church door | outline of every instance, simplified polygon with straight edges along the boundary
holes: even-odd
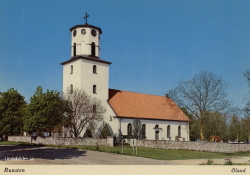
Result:
[[[159,131],[155,131],[155,140],[159,140]]]

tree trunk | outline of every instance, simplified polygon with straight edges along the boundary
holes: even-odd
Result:
[[[248,133],[248,138],[247,143],[249,143],[250,139],[250,130]]]
[[[20,136],[23,136],[24,135],[22,129],[22,128],[21,126]]]
[[[200,124],[200,137],[201,141],[204,141],[203,130],[203,126],[204,125]]]
[[[8,141],[8,134],[7,133],[3,133],[3,141]]]

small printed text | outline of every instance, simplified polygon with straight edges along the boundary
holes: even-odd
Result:
[[[23,161],[27,160],[32,161],[35,159],[32,157],[24,157],[18,156],[20,157],[5,157],[5,161],[14,161],[12,160],[17,161]]]
[[[246,172],[246,168],[241,169],[237,168],[234,168],[230,171],[233,173],[245,173]]]
[[[25,169],[21,169],[17,168],[18,169],[10,169],[5,167],[4,172],[25,172]]]

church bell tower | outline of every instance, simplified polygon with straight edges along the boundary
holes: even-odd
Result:
[[[86,14],[84,18],[86,20],[85,24],[80,25],[76,25],[70,29],[71,35],[71,58],[61,64],[63,67],[63,87],[62,89],[64,93],[69,92],[73,92],[74,89],[82,89],[86,91],[91,96],[101,100],[103,106],[107,107],[106,106],[108,98],[109,67],[110,62],[100,59],[100,36],[102,32],[101,28],[91,25],[87,24],[87,18],[90,16]]]
[[[71,35],[71,57],[77,56],[81,55],[94,57],[99,58],[100,56],[100,35],[102,34],[102,30],[100,28],[90,25],[87,22],[87,18],[90,16],[86,14],[86,15],[84,18],[86,19],[86,23],[82,25],[77,25],[71,28],[70,27]]]

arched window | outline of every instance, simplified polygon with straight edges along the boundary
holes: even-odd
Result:
[[[159,129],[158,131],[159,125],[155,125],[155,130],[156,128],[155,133],[155,140],[159,140]]]
[[[142,126],[142,138],[145,139],[146,137],[146,125],[144,123]]]
[[[96,105],[93,105],[93,113],[96,113]]]
[[[93,85],[93,93],[96,94],[96,85]]]
[[[132,126],[130,122],[127,127],[127,131],[129,136],[133,135],[132,134]]]
[[[95,51],[95,43],[93,41],[91,44],[91,56],[96,56]]]
[[[181,126],[178,126],[178,136],[180,139],[181,135]]]
[[[170,125],[168,125],[167,128],[167,138],[170,138],[171,133],[170,132]]]
[[[73,56],[76,56],[76,43],[74,43],[73,50]]]
[[[97,74],[95,73],[97,73],[97,68],[95,64],[93,67],[93,73]]]
[[[73,65],[71,65],[71,74],[73,74]]]
[[[70,93],[73,93],[73,85],[71,83],[70,88]]]

